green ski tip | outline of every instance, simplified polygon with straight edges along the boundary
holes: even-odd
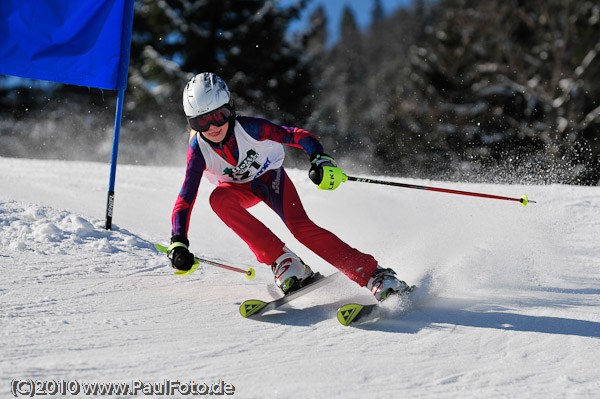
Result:
[[[347,326],[353,321],[363,308],[363,305],[355,304],[350,304],[342,306],[338,311],[337,316],[338,320],[342,325]]]
[[[245,318],[247,318],[255,314],[267,305],[267,302],[259,300],[248,300],[243,302],[240,306],[239,311],[241,315]]]

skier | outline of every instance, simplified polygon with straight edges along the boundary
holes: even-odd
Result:
[[[210,196],[210,204],[215,213],[250,247],[259,262],[270,265],[277,285],[285,295],[310,282],[314,272],[268,228],[246,210],[262,201],[278,214],[291,232],[300,242],[361,286],[366,286],[380,302],[390,293],[405,291],[408,287],[406,283],[396,278],[393,270],[380,267],[374,257],[349,246],[332,233],[316,225],[307,216],[293,184],[282,165],[284,158],[283,144],[301,148],[310,158],[309,178],[322,189],[332,190],[339,187],[343,173],[332,157],[324,154],[322,146],[314,135],[299,128],[280,126],[259,118],[236,115],[233,102],[227,84],[218,76],[212,73],[200,73],[188,82],[183,92],[183,107],[191,129],[185,180],[174,207],[172,217],[172,239],[168,252],[173,268],[184,271],[190,270],[194,263],[194,256],[189,250],[188,230],[191,211],[195,201],[201,178],[205,176],[217,186]]]

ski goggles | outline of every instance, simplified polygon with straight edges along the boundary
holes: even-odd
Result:
[[[188,123],[192,129],[198,132],[203,132],[208,130],[211,124],[218,127],[222,126],[229,121],[233,114],[233,108],[228,104],[226,104],[208,113],[192,118],[188,118]]]

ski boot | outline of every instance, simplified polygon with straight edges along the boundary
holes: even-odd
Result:
[[[286,295],[302,287],[305,283],[310,281],[314,274],[308,265],[307,265],[295,254],[286,247],[284,247],[282,255],[279,256],[271,266],[274,276],[275,284],[280,288],[284,295]]]
[[[373,275],[367,284],[367,287],[379,302],[383,301],[391,294],[401,294],[408,290],[411,288],[404,282],[395,277],[395,272],[390,268],[385,269],[378,266]]]

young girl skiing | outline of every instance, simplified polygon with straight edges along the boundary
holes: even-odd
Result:
[[[258,261],[271,266],[276,284],[285,295],[299,288],[314,275],[312,270],[273,233],[266,226],[246,210],[262,201],[278,214],[291,232],[301,243],[361,286],[366,286],[380,302],[391,292],[401,292],[408,288],[406,283],[397,279],[393,270],[380,267],[374,257],[349,246],[332,233],[318,226],[307,217],[294,185],[283,168],[284,152],[282,144],[300,148],[310,157],[311,166],[308,177],[320,188],[333,190],[339,186],[343,175],[333,158],[323,153],[323,147],[314,135],[298,128],[279,126],[263,119],[236,115],[228,87],[222,79],[213,73],[201,73],[187,83],[183,93],[183,107],[191,129],[190,144],[188,149],[186,176],[173,210],[171,245],[168,250],[172,266],[179,270],[190,270],[194,263],[194,256],[189,251],[188,230],[191,212],[195,201],[201,178],[205,176],[217,186],[210,196],[210,204],[215,213],[250,247]]]

